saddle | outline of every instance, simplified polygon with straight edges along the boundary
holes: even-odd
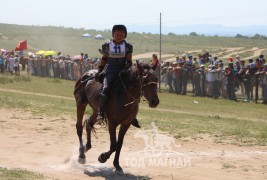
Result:
[[[95,78],[95,74],[98,73],[94,70],[90,70],[88,71],[83,75],[81,79],[81,83],[82,83],[86,82]]]

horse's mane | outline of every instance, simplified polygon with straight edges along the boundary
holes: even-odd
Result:
[[[142,65],[144,69],[149,70],[151,69],[151,66],[147,63],[143,63]]]
[[[139,77],[138,71],[137,67],[133,66],[131,68],[123,70],[120,72],[118,77],[114,83],[114,88],[120,88],[118,89],[124,88],[124,84],[127,88],[128,87],[136,83],[137,83],[137,81]]]

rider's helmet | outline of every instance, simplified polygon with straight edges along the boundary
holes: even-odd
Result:
[[[112,29],[112,33],[113,33],[117,30],[123,30],[125,33],[125,39],[127,36],[127,28],[123,25],[114,25]]]

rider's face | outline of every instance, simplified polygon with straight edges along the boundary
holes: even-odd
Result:
[[[116,43],[121,43],[125,38],[125,32],[122,30],[116,30],[113,34],[113,38]]]

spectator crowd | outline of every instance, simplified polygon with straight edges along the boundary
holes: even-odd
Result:
[[[20,71],[19,64],[23,67],[21,69],[26,71],[30,74],[34,76],[49,77],[59,78],[71,80],[76,80],[83,74],[89,70],[96,68],[97,64],[97,58],[89,58],[87,54],[82,53],[78,56],[72,58],[68,56],[66,57],[62,56],[59,52],[58,55],[53,57],[51,56],[37,56],[31,55],[27,58],[22,56],[16,55],[15,56],[13,52],[9,53],[0,55],[1,72],[2,73],[6,72],[12,74],[19,75]]]
[[[198,57],[194,57],[190,54],[180,56],[182,57],[177,56],[175,61],[171,62],[165,62],[161,68],[161,77],[163,82],[164,82],[170,93],[175,93],[184,95],[188,93],[188,84],[192,85],[191,91],[194,96],[219,98],[220,97],[232,100],[237,100],[236,92],[240,89],[242,96],[244,96],[246,101],[250,102],[258,99],[258,93],[253,90],[260,85],[263,103],[267,104],[267,63],[265,62],[264,55],[260,55],[257,59],[242,60],[238,54],[235,58],[229,57],[227,63],[224,62],[217,57],[213,57],[208,53],[203,54],[199,54]]]
[[[177,56],[176,59],[171,62],[160,62],[158,59],[156,54],[153,54],[150,62],[153,65],[157,65],[156,74],[158,76],[170,93],[173,93],[185,95],[189,92],[195,96],[219,98],[225,98],[237,101],[236,91],[240,90],[244,100],[250,102],[255,101],[259,98],[257,92],[255,92],[256,87],[261,87],[261,96],[263,103],[267,104],[267,63],[265,62],[264,55],[261,55],[255,59],[243,60],[238,54],[235,58],[229,57],[227,62],[222,61],[208,53],[200,54],[196,57],[190,54],[185,54],[181,56]],[[72,57],[68,56],[64,57],[59,53],[55,56],[36,56],[32,54],[28,58],[13,53],[15,52],[9,52],[0,54],[0,73],[8,73],[18,75],[20,74],[20,63],[22,67],[21,69],[26,71],[33,76],[50,77],[72,80],[76,80],[87,71],[93,69],[97,69],[98,59],[96,58],[89,58],[87,54],[81,53],[80,55]]]

